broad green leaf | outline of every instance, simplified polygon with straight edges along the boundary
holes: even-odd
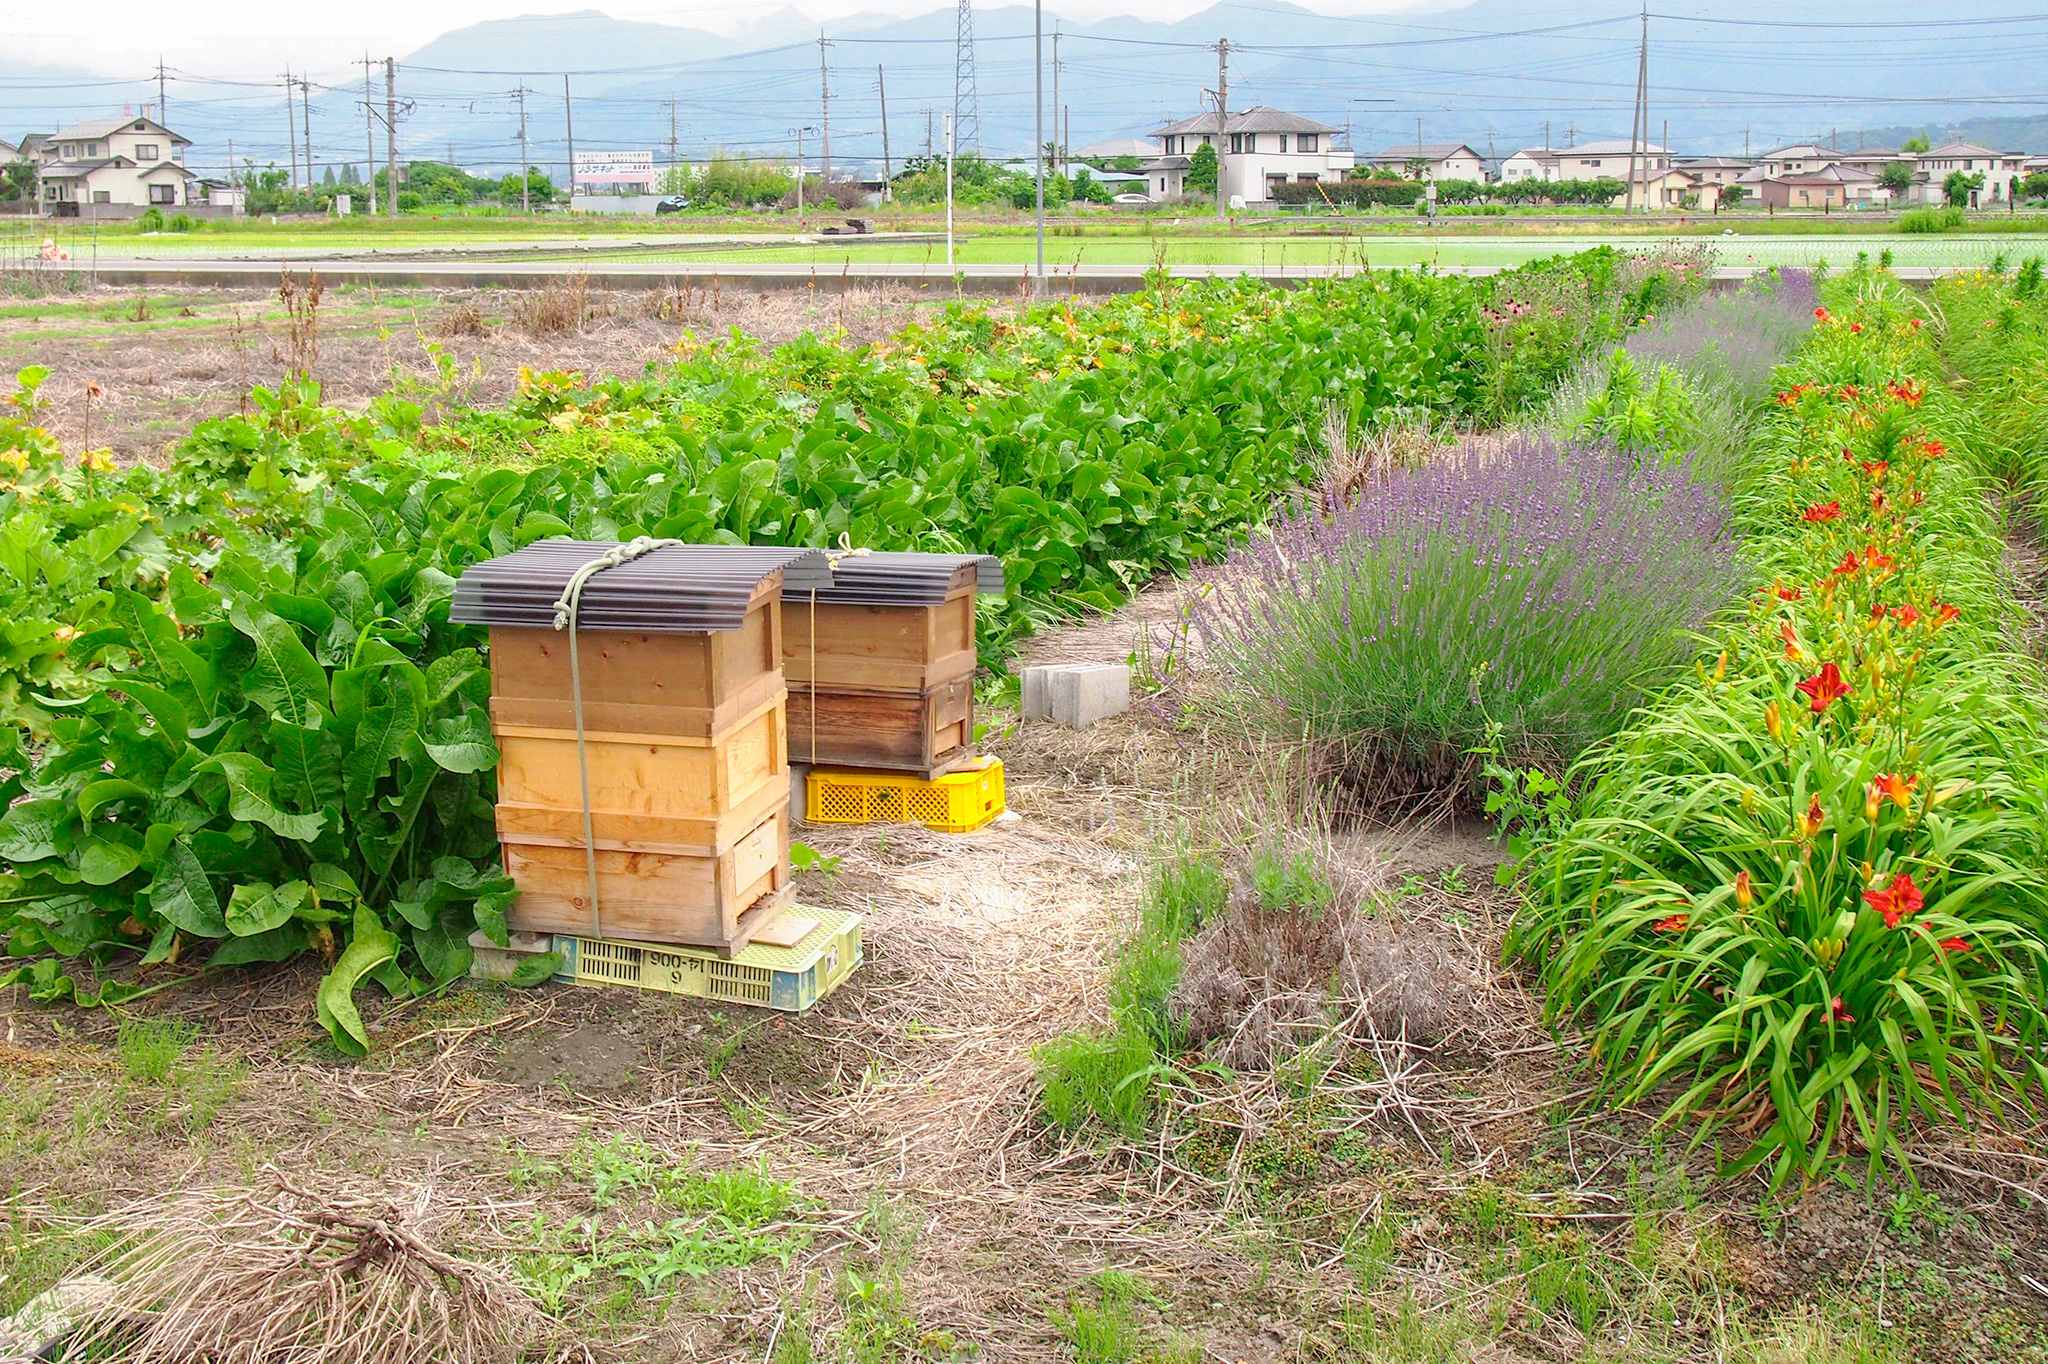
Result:
[[[242,965],[285,961],[307,950],[310,945],[310,934],[306,925],[299,922],[289,922],[266,932],[245,937],[228,938],[208,959],[208,966]]]
[[[32,799],[12,806],[0,818],[0,860],[15,863],[30,863],[66,855],[73,845],[78,820],[72,802],[50,799]]]
[[[309,888],[306,882],[294,880],[275,887],[260,883],[238,885],[233,889],[224,917],[228,930],[236,936],[243,937],[268,932],[291,920],[307,900]]]
[[[226,936],[228,929],[216,895],[198,859],[185,839],[180,837],[172,841],[155,866],[152,882],[144,893],[151,909],[177,927],[196,936],[214,938]]]
[[[219,773],[227,783],[230,813],[238,820],[260,823],[279,835],[300,842],[310,842],[318,836],[325,817],[323,813],[297,814],[282,810],[274,803],[271,793],[274,773],[265,764],[248,753],[225,753],[208,760],[202,769]]]
[[[320,983],[316,993],[316,1007],[320,1021],[344,1052],[359,1056],[367,1053],[369,1038],[352,994],[362,979],[386,963],[395,960],[401,946],[399,939],[382,925],[374,911],[365,906],[356,911],[352,940]]]
[[[427,752],[440,767],[451,772],[470,773],[486,770],[495,766],[499,756],[492,734],[487,714],[480,710],[470,710],[461,716],[436,719],[428,728],[424,743]]]
[[[232,613],[233,624],[255,644],[256,656],[249,675],[242,679],[242,692],[270,712],[271,716],[308,729],[317,728],[325,717],[330,693],[327,675],[302,640],[296,627],[268,610],[252,616],[239,602]]]
[[[144,807],[152,798],[153,792],[136,782],[120,778],[104,778],[89,783],[79,791],[77,802],[80,818],[89,822],[106,807],[118,801],[127,800]]]
[[[93,838],[79,850],[79,871],[81,880],[87,885],[98,886],[113,885],[138,868],[142,860],[141,851],[137,848],[109,840]]]

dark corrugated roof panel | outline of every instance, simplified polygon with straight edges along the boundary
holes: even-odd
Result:
[[[816,601],[835,604],[929,606],[941,604],[954,590],[971,582],[979,594],[1002,595],[1006,589],[1002,563],[994,556],[883,551],[833,555],[831,584],[816,588]],[[811,600],[811,586],[785,578],[784,601]]]
[[[629,629],[692,633],[737,629],[744,623],[748,603],[763,584],[779,575],[782,585],[827,588],[833,583],[826,555],[819,550],[741,546],[663,546],[627,563],[599,571],[588,580],[581,593],[577,621],[581,629]],[[458,580],[449,619],[464,624],[553,628],[555,605],[578,568],[616,547],[607,542],[548,539],[466,569]]]

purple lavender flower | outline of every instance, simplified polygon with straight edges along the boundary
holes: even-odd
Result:
[[[1360,762],[1405,768],[1425,786],[1456,780],[1492,720],[1501,725],[1512,753],[1523,760],[1555,765],[1619,726],[1632,708],[1693,655],[1692,632],[1739,590],[1745,574],[1720,493],[1684,464],[1640,459],[1612,448],[1521,435],[1494,452],[1467,451],[1384,481],[1334,513],[1282,515],[1265,538],[1210,570],[1191,622],[1196,637],[1227,676],[1232,694],[1281,732],[1330,743]]]

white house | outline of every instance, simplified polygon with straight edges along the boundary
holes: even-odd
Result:
[[[1127,156],[1134,156],[1142,159],[1158,156],[1160,149],[1155,141],[1137,138],[1118,138],[1095,143],[1080,148],[1068,149],[1066,154],[1069,159],[1090,161],[1114,159]]]
[[[1634,144],[1625,139],[1595,141],[1555,150],[1556,174],[1548,178],[1564,181],[1609,178],[1626,181],[1631,175],[1666,170],[1671,167],[1672,159],[1668,148],[1655,144]]]
[[[1334,146],[1337,128],[1261,105],[1229,114],[1226,126],[1220,128],[1217,114],[1206,113],[1165,126],[1154,133],[1160,145],[1158,154],[1141,166],[1152,198],[1170,198],[1186,192],[1186,177],[1194,153],[1204,144],[1216,147],[1221,161],[1221,189],[1226,199],[1242,198],[1247,204],[1271,202],[1278,185],[1345,180],[1355,163],[1351,150]]]
[[[1499,176],[1501,183],[1513,183],[1527,181],[1558,181],[1558,157],[1563,154],[1548,148],[1536,149],[1532,148],[1517,151],[1502,161]]]
[[[1369,159],[1376,170],[1405,177],[1419,173],[1419,178],[1425,181],[1457,180],[1484,183],[1487,179],[1485,158],[1479,153],[1465,144],[1412,144],[1387,147]]]
[[[2024,178],[2027,155],[2022,152],[2001,153],[1980,145],[1966,142],[1950,142],[1917,155],[1915,182],[1910,194],[1915,201],[1924,204],[1945,204],[1944,183],[1951,173],[1959,171],[1967,175],[1983,175],[1983,184],[1971,194],[1971,208],[2011,202],[2015,182]]]
[[[1752,162],[1746,159],[1713,156],[1709,157],[1679,157],[1674,159],[1673,168],[1693,176],[1703,188],[1707,186],[1720,187],[1737,183],[1752,167]]]
[[[43,212],[58,216],[133,217],[153,206],[166,209],[194,204],[195,175],[184,167],[184,150],[191,142],[148,117],[125,116],[81,122],[39,139],[31,157],[37,162]]]

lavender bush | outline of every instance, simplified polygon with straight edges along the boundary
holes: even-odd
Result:
[[[1758,402],[1770,392],[1772,370],[1801,343],[1812,324],[1817,292],[1808,271],[1789,269],[1751,279],[1738,290],[1710,295],[1690,305],[1659,316],[1627,338],[1624,347],[1643,373],[1652,374],[1666,364],[1690,377],[1727,386],[1748,402]]]
[[[1685,464],[1639,459],[1615,449],[1522,435],[1495,453],[1473,453],[1395,475],[1337,513],[1284,516],[1270,534],[1215,569],[1190,622],[1195,639],[1228,680],[1225,696],[1254,720],[1327,747],[1358,778],[1396,796],[1442,791],[1461,784],[1492,720],[1511,759],[1553,768],[1620,725],[1630,709],[1693,656],[1686,634],[1731,597],[1744,576],[1721,496]]]

